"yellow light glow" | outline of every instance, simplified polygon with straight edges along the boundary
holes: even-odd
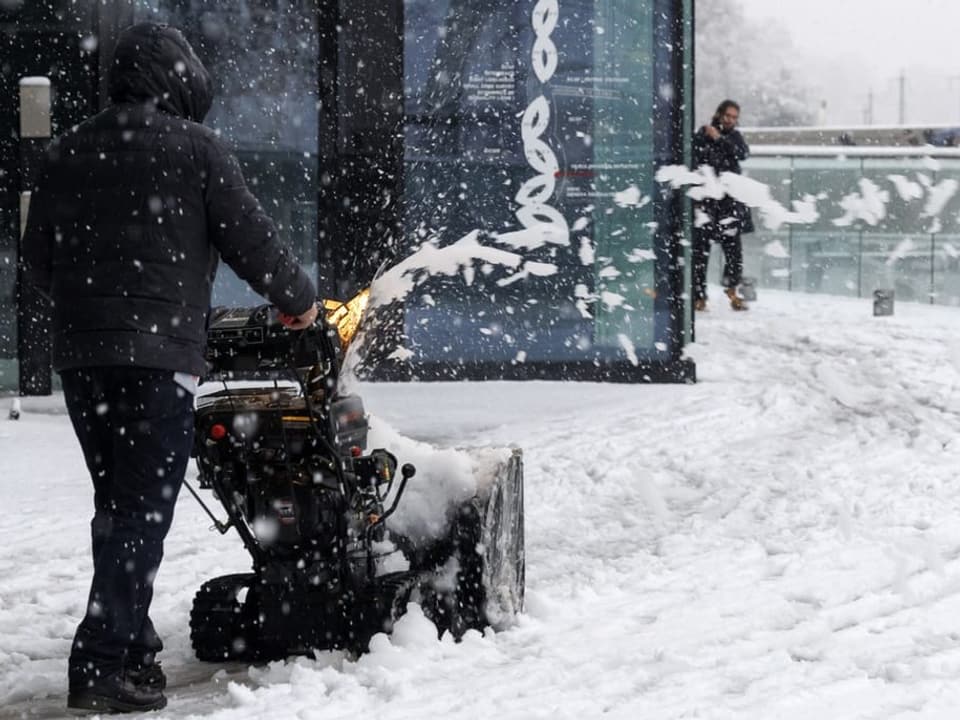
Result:
[[[337,329],[342,348],[346,349],[357,331],[365,309],[368,305],[370,292],[368,288],[359,292],[352,298],[346,302],[341,302],[336,300],[324,299],[323,304],[327,321]]]

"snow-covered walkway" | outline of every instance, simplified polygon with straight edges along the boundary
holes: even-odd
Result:
[[[187,619],[193,593],[204,579],[249,567],[238,539],[209,531],[209,521],[186,492],[181,495],[152,615],[168,646],[162,658],[172,684],[168,709],[151,718],[496,718],[500,720],[608,718],[798,718],[953,718],[960,702],[960,310],[900,303],[893,318],[873,318],[869,301],[765,291],[749,313],[735,314],[718,304],[698,320],[698,385],[640,386],[546,383],[366,385],[362,392],[375,425],[439,447],[517,444],[525,449],[528,610],[515,628],[454,643],[440,640],[416,608],[357,662],[332,652],[263,667],[200,665],[190,652]],[[0,719],[65,717],[65,669],[70,637],[83,609],[89,570],[88,525],[91,500],[85,470],[65,414],[36,411],[52,405],[33,401],[19,422],[0,420]]]

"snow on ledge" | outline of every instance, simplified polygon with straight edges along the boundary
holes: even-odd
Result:
[[[21,78],[19,81],[19,87],[49,87],[51,83],[49,77],[35,76]]]
[[[775,156],[794,157],[798,156],[837,157],[926,157],[960,158],[960,148],[952,147],[940,147],[929,145],[904,147],[898,146],[854,146],[788,145],[750,145],[750,153],[752,157],[760,156],[767,157]]]

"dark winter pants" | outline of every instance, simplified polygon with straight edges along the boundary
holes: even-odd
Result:
[[[743,255],[739,220],[734,220],[725,224],[721,222],[722,218],[712,215],[707,223],[694,228],[692,283],[694,300],[706,300],[707,271],[711,247],[714,243],[721,245],[724,255],[723,286],[727,288],[735,288],[741,283],[743,267]]]
[[[126,664],[149,663],[162,646],[148,615],[153,592],[153,581],[163,556],[163,542],[171,524],[175,504],[183,479],[193,439],[193,396],[175,383],[172,372],[135,368],[103,367],[62,371],[61,376],[68,410],[94,485],[94,516],[91,524],[94,571],[86,613],[77,630],[69,662],[70,688],[80,688],[96,677],[118,671]]]

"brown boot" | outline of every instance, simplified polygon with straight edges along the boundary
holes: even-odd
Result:
[[[706,299],[700,299],[694,300],[694,310],[697,312],[706,312],[708,311]]]
[[[725,293],[730,300],[731,308],[735,311],[745,311],[749,309],[743,299],[737,296],[735,288],[726,288]]]

